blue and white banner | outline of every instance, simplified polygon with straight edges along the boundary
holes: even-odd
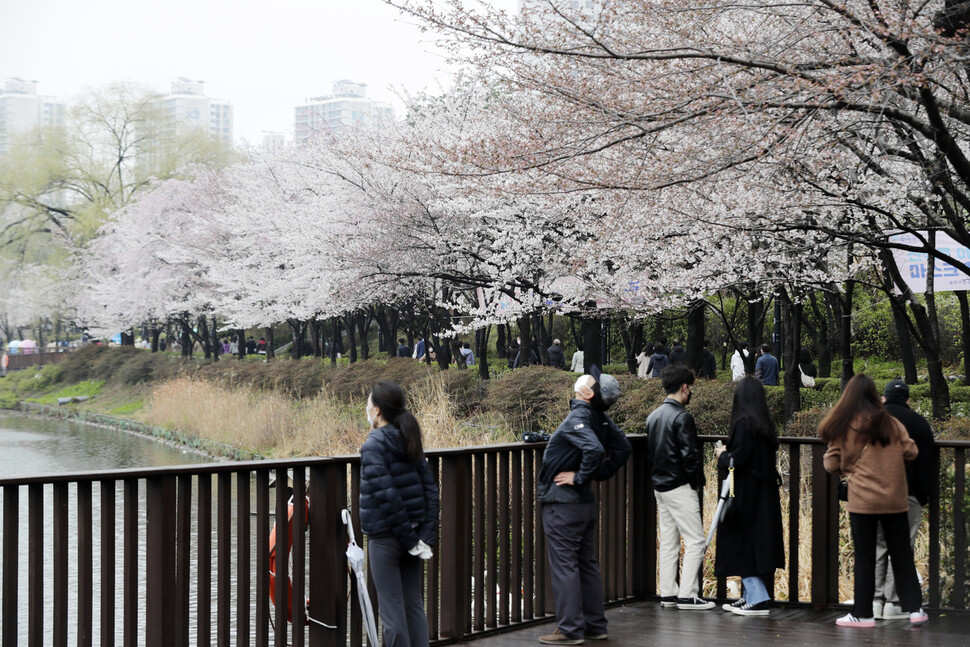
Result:
[[[925,293],[927,274],[927,254],[897,249],[892,249],[894,259],[903,279],[914,293]],[[934,266],[934,292],[948,291],[970,290],[970,275],[964,273],[962,269],[936,258]],[[956,242],[948,235],[937,232],[936,237],[936,250],[954,258],[964,264],[970,265],[970,248]],[[915,246],[924,246],[927,232],[918,232],[923,239],[913,234],[899,234],[890,237],[891,242]]]

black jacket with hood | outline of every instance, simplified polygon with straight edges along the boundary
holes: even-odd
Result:
[[[552,436],[546,448],[538,479],[537,499],[543,503],[589,503],[595,500],[590,483],[594,480],[600,481],[610,479],[629,457],[632,448],[626,436],[605,412],[595,410],[591,404],[582,400],[575,399],[570,402],[570,412]],[[573,485],[557,486],[554,482],[555,475],[565,471],[575,472]]]

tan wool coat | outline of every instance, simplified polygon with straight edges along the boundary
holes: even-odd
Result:
[[[918,454],[918,449],[902,424],[894,418],[889,417],[893,424],[892,442],[886,447],[877,442],[870,442],[866,445],[867,436],[858,432],[854,424],[843,438],[829,443],[823,460],[825,469],[831,473],[840,473],[849,477],[847,510],[851,513],[866,514],[892,514],[908,511],[908,492],[904,461],[914,460]]]

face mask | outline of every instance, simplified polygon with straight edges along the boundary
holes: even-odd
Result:
[[[603,401],[599,383],[597,381],[592,388],[594,394],[590,404],[594,410],[602,412],[608,410],[608,405]]]
[[[369,411],[366,412],[368,424],[370,429],[376,428],[376,416]]]

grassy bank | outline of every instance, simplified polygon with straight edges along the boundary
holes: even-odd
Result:
[[[22,400],[53,404],[60,398],[87,397],[87,401],[68,405],[78,410],[119,416],[222,443],[267,456],[331,455],[356,453],[365,433],[364,403],[370,386],[381,379],[395,380],[405,388],[431,448],[513,441],[525,430],[553,430],[566,415],[575,374],[545,367],[530,367],[501,373],[491,380],[482,382],[475,371],[452,369],[444,372],[406,358],[375,359],[337,367],[318,359],[278,359],[273,362],[225,360],[208,362],[129,348],[91,346],[74,353],[60,364],[37,371],[20,371],[0,381],[0,407],[16,408]],[[726,434],[734,386],[723,370],[720,381],[698,381],[690,407],[701,434]],[[617,374],[623,395],[610,414],[627,433],[641,432],[644,419],[664,398],[658,380],[643,381],[627,374]],[[839,396],[839,379],[818,379],[818,390],[802,389],[803,410],[779,431],[786,436],[814,436],[819,419]],[[962,415],[970,404],[970,387],[951,386],[956,417],[934,426],[940,437],[970,438],[970,420]],[[859,362],[881,386],[899,373],[898,365]],[[776,421],[783,419],[783,388],[767,387],[769,403]],[[914,409],[929,410],[928,386],[921,384],[912,387]]]

